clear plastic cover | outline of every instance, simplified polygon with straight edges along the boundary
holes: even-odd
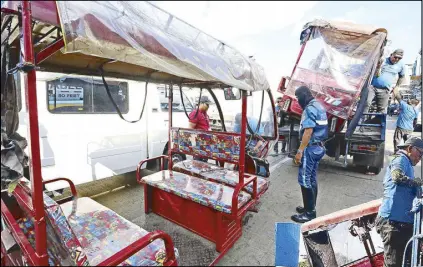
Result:
[[[309,41],[306,43],[304,51],[287,87],[286,94],[295,98],[295,91],[299,86],[306,85],[311,89],[314,95],[325,107],[328,112],[338,117],[346,119],[351,113],[358,100],[359,95],[380,56],[381,48],[386,38],[386,33],[382,32],[377,32],[370,35],[352,32],[347,32],[326,28],[313,27]]]
[[[262,67],[231,47],[164,11],[145,1],[57,1],[57,7],[65,38],[65,53],[77,52],[98,57],[112,59],[145,67],[196,81],[214,81],[249,91],[264,90],[268,89],[269,85]]]

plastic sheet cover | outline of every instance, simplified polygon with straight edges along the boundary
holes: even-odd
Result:
[[[242,89],[252,91],[269,89],[269,85],[262,67],[233,48],[199,30],[183,21],[145,1],[56,1],[59,15],[65,37],[65,53],[76,52],[138,65],[196,81],[208,81],[219,82]]]
[[[376,65],[375,63],[379,60],[381,52],[381,48],[386,37],[386,33],[382,32],[378,32],[371,35],[356,33],[349,33],[328,28],[322,28],[314,27],[311,31],[310,40],[306,43],[304,51],[287,87],[286,94],[295,98],[295,91],[299,86],[304,85],[308,86],[312,91],[314,95],[325,107],[328,112],[336,116],[346,119],[351,113],[358,100],[359,95],[368,78],[371,74]]]

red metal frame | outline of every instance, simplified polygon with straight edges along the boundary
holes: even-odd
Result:
[[[227,214],[203,205],[180,197],[176,195],[145,184],[144,188],[145,214],[152,212],[165,218],[170,221],[183,227],[191,231],[216,244],[216,250],[221,253],[225,253],[238,239],[242,234],[242,216],[254,201],[248,204],[234,216],[233,214]],[[201,214],[201,216],[187,216],[187,214]],[[168,203],[172,203],[171,207]],[[174,209],[176,205],[178,208]]]
[[[292,77],[297,67],[300,60],[305,49],[307,43],[312,33],[311,31],[307,38],[302,45],[298,56],[295,64],[290,77]]]
[[[169,87],[169,91],[168,108],[169,112],[168,131],[168,169],[172,169],[173,165],[172,154],[172,149],[170,148],[171,144],[170,142],[171,140],[171,130],[173,122],[172,120],[173,108],[173,85],[172,83]]]
[[[33,1],[21,1],[22,13],[22,27],[21,37],[22,63],[27,66],[34,66],[25,75],[25,84],[26,103],[29,119],[28,132],[29,166],[31,185],[31,192],[19,184],[13,193],[20,207],[30,214],[34,216],[35,248],[32,247],[25,235],[17,223],[15,217],[1,198],[1,211],[2,217],[10,228],[11,233],[19,246],[23,257],[33,266],[48,266],[46,222],[44,208],[43,185],[59,181],[65,181],[69,183],[73,198],[78,195],[75,187],[71,180],[66,178],[59,178],[46,181],[42,181],[37,103],[36,86],[36,73],[35,66],[43,61],[58,51],[64,46],[64,42],[63,37],[47,47],[34,56],[32,37],[32,15],[31,8]],[[162,239],[165,243],[167,260],[163,265],[170,266],[177,266],[174,250],[173,243],[170,236],[161,231],[156,231],[150,233],[102,262],[99,266],[114,266],[119,264],[152,242],[157,239]],[[55,22],[59,21],[56,10],[52,17],[51,7],[56,5],[54,1],[41,1],[35,2],[37,18],[44,12]],[[1,260],[2,266],[9,262],[13,263],[12,255],[7,254],[2,242],[1,247]],[[16,3],[12,3],[12,7],[2,8],[1,12],[9,14],[19,15],[17,8]],[[43,7],[49,7],[45,11]]]
[[[34,216],[36,257],[34,264],[48,266],[47,243],[46,222],[44,216],[43,187],[42,183],[39,135],[38,113],[37,106],[36,83],[36,70],[33,68],[27,72],[25,82],[26,106],[28,111],[29,121],[28,129],[29,133],[28,137],[29,145],[29,169],[32,186],[32,203],[34,210]],[[31,3],[28,1],[22,1],[22,37],[21,46],[23,43],[22,59],[24,64],[32,65],[35,66],[35,61],[32,40],[32,26]]]
[[[216,249],[221,254],[210,264],[215,265],[242,235],[242,217],[257,201],[257,176],[249,175],[245,175],[245,156],[247,112],[247,95],[245,91],[242,91],[242,108],[241,133],[228,133],[228,135],[240,136],[240,159],[238,163],[239,169],[239,181],[234,190],[232,201],[231,214],[227,214],[204,205],[185,199],[174,194],[146,184],[144,184],[144,197],[145,213],[153,212],[215,243]],[[168,148],[169,171],[172,169],[172,159],[171,154],[173,150],[171,146],[172,114],[173,88],[170,84],[168,107],[169,107]],[[250,183],[253,183],[253,190],[252,199],[238,210],[238,197],[241,191]],[[149,161],[160,159],[162,163],[165,156],[160,156],[155,158],[144,160],[139,163],[137,170],[137,181],[142,184],[140,171],[143,164]],[[194,214],[201,214],[201,216],[185,216],[189,213]],[[276,117],[274,116],[274,125],[276,125]],[[273,104],[273,96],[270,94],[271,100]],[[275,126],[275,133],[277,137],[277,130]],[[273,114],[275,114],[275,108],[273,107]],[[206,131],[210,133],[215,133],[212,131]],[[163,163],[160,168],[163,170]]]
[[[318,229],[322,227],[328,226],[333,224],[340,223],[345,221],[355,219],[364,216],[377,213],[383,199],[378,199],[369,202],[339,211],[334,213],[319,217],[313,220],[302,225],[301,230],[302,233],[312,230]]]
[[[142,177],[140,171],[141,173],[141,167],[146,163],[150,161],[154,161],[159,159],[160,161],[160,166],[161,166],[160,170],[164,170],[164,159],[168,159],[170,158],[166,155],[161,155],[159,156],[143,160],[139,163],[136,170],[136,175],[137,181],[140,185]]]
[[[64,181],[68,183],[71,190],[72,195],[73,197],[77,197],[77,191],[75,186],[71,180],[67,178],[56,178],[54,179],[43,181],[43,185],[56,182],[59,181]]]
[[[245,163],[245,153],[247,122],[247,95],[246,91],[241,91],[242,93],[242,97],[241,128],[240,152],[239,163],[239,184],[236,186],[241,185],[241,187],[244,183]],[[232,213],[234,210],[234,206],[232,206]],[[234,199],[231,204],[234,205]],[[255,190],[257,185],[255,182]],[[236,192],[238,197],[239,190],[238,192]],[[237,204],[237,198],[235,203]],[[235,193],[234,191],[234,195],[235,197]],[[235,208],[237,207],[236,205]]]
[[[37,65],[44,61],[46,59],[50,56],[64,47],[64,42],[63,38],[60,38],[60,39],[51,44],[44,49],[37,53],[36,57],[36,61],[35,61]]]
[[[17,187],[14,194],[19,204],[34,216],[35,240],[35,250],[29,243],[6,204],[1,199],[1,210],[6,222],[11,228],[12,234],[16,239],[24,255],[32,265],[41,266],[48,266],[46,222],[44,208],[43,185],[61,180],[66,181],[70,184],[73,196],[76,196],[76,190],[71,181],[65,178],[60,178],[48,181],[42,182],[40,151],[36,85],[36,66],[55,53],[64,46],[64,40],[60,39],[41,51],[35,56],[33,48],[32,35],[32,1],[22,1],[22,26],[21,39],[22,61],[23,65],[35,67],[25,73],[25,83],[26,105],[29,118],[28,123],[29,159],[31,187],[31,193],[21,186]],[[257,195],[257,176],[245,177],[245,153],[247,113],[247,93],[242,90],[242,114],[239,171],[239,182],[234,191],[231,214],[226,214],[188,200],[183,200],[189,207],[187,211],[200,211],[216,222],[217,231],[214,237],[205,234],[213,226],[208,219],[205,224],[199,224],[195,227],[190,227],[179,222],[175,222],[209,239],[213,239],[217,249],[221,254],[213,263],[220,259],[242,234],[242,226],[241,221],[242,217],[249,208],[256,203]],[[112,256],[100,265],[115,265],[136,253],[139,249],[148,244],[154,239],[161,238],[165,241],[167,254],[170,260],[167,265],[177,265],[174,257],[173,244],[169,236],[161,232],[153,232]],[[238,196],[242,189],[252,182],[254,187],[252,200],[238,210]],[[170,130],[172,126],[173,85],[169,91],[169,124],[168,137],[170,142]],[[35,2],[37,17],[44,11],[42,7],[56,5],[53,1]],[[182,200],[178,196],[153,188],[153,196],[157,194],[176,201]],[[166,205],[159,205],[160,201],[151,201],[153,207],[166,209]],[[13,8],[2,8],[3,13],[18,14]],[[147,192],[151,187],[145,186],[146,209],[150,203]],[[57,12],[53,15],[49,9],[49,19],[58,22]],[[169,168],[171,169],[173,164],[171,154],[171,149],[168,149]],[[172,220],[181,218],[166,215],[169,209],[161,215]],[[2,246],[2,263],[5,256]],[[163,157],[159,157],[163,169]],[[143,163],[140,163],[137,175],[139,178],[139,170]]]
[[[109,257],[109,258],[98,264],[98,266],[117,266],[136,253],[147,246],[154,241],[158,239],[162,239],[164,241],[167,258],[163,266],[177,266],[174,250],[174,246],[172,241],[169,235],[161,231],[154,231],[139,239],[123,249],[117,253]]]
[[[37,265],[39,261],[39,257],[34,249],[19,226],[14,217],[7,207],[2,198],[1,200],[1,209],[2,217],[5,221],[7,225],[11,226],[11,233],[19,246],[22,250],[24,255],[26,256],[26,260],[33,266],[41,266]],[[3,249],[3,244],[1,246],[2,252],[7,258],[8,254]],[[48,265],[43,266],[49,266]]]

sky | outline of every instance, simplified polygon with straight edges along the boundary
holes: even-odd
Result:
[[[237,49],[246,56],[254,56],[257,63],[263,66],[272,91],[275,91],[282,76],[289,76],[299,52],[300,47],[299,40],[300,33],[304,24],[316,18],[347,21],[362,24],[369,24],[388,29],[388,38],[391,42],[390,47],[391,51],[397,48],[401,48],[405,50],[403,60],[405,64],[413,64],[417,54],[421,47],[421,1],[344,1],[340,2],[332,1],[305,1],[291,2],[287,1],[273,2],[262,1],[244,2],[220,1],[198,1],[194,2],[174,1],[149,1],[203,31]]]

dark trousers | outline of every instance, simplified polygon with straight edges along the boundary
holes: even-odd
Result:
[[[385,218],[378,216],[376,219],[376,230],[380,235],[382,239],[384,246],[384,267],[401,267],[402,265],[403,257],[406,245],[409,240],[413,234],[413,224],[391,221]],[[406,263],[409,263],[411,256],[412,249],[410,244],[406,254]],[[404,266],[410,266],[407,264]]]
[[[284,140],[280,142],[282,142],[282,152],[285,152],[286,148],[287,142],[288,141]],[[276,143],[274,147],[274,151],[277,152],[278,150],[279,145],[279,141],[277,142]]]
[[[404,142],[411,136],[412,132],[411,130],[407,130],[397,127],[394,133],[394,142],[393,140],[394,146],[394,150],[395,154],[398,150],[398,147],[397,147],[401,142],[401,138]]]
[[[377,108],[376,112],[381,113],[386,113],[386,109],[388,105],[389,95],[389,89],[385,89],[377,88],[371,85],[369,85],[368,90],[368,94],[367,98],[366,105],[363,112],[366,113],[368,112],[374,98],[376,97],[376,104]]]

